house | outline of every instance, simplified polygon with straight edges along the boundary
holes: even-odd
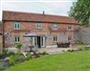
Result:
[[[2,43],[2,22],[0,22],[0,55],[2,52],[2,46],[3,48]]]
[[[68,42],[75,41],[75,38],[74,38],[76,30],[77,30],[79,26],[77,21],[74,18],[66,16],[60,16],[52,15],[48,15],[44,13],[43,14],[33,13],[18,12],[12,11],[3,11],[3,25],[4,29],[3,30],[4,34],[6,34],[10,37],[9,40],[11,37],[11,41],[13,41],[13,44],[20,43],[24,43],[22,44],[26,43],[24,42],[28,43],[27,41],[28,39],[30,41],[30,45],[31,44],[34,46],[38,46],[39,48],[48,47],[54,45],[56,45],[57,42],[65,42],[63,43]],[[27,36],[27,40],[26,41],[24,41],[24,40]],[[5,41],[5,46],[7,46],[7,45]],[[8,40],[7,42],[10,43]]]

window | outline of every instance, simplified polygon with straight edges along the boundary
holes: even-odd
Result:
[[[20,23],[19,22],[15,22],[14,24],[14,28],[15,30],[19,30],[20,28]]]
[[[15,36],[15,41],[16,43],[20,42],[20,37],[19,36]]]
[[[57,40],[57,36],[54,36],[53,39],[54,42],[58,41]]]
[[[72,30],[72,26],[70,24],[68,27],[68,30]]]
[[[36,23],[35,27],[36,25],[36,29],[42,29],[42,23]]]
[[[54,30],[58,30],[58,26],[60,25],[57,24],[53,24],[52,29]]]
[[[68,39],[69,41],[73,39],[72,38],[71,36],[68,36]]]

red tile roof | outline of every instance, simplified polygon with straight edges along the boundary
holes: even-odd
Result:
[[[28,21],[37,22],[47,22],[56,23],[60,23],[73,24],[78,24],[78,23],[74,18],[66,16],[62,16],[50,15],[43,14],[31,13],[18,12],[10,11],[3,11],[3,20],[7,20],[10,21],[8,20],[13,21],[25,21],[30,22]]]

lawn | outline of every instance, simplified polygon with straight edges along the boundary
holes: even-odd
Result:
[[[6,71],[90,71],[90,51],[89,50],[87,51],[83,51],[71,52],[67,52],[62,54],[58,54],[45,56],[38,58],[30,60],[20,64],[18,64],[7,69]]]

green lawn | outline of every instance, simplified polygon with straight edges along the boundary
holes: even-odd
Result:
[[[18,64],[6,70],[7,71],[90,71],[90,51],[79,51],[77,52],[71,52],[73,53],[68,52],[63,54],[51,55],[46,56],[39,58],[30,60],[20,64]]]

